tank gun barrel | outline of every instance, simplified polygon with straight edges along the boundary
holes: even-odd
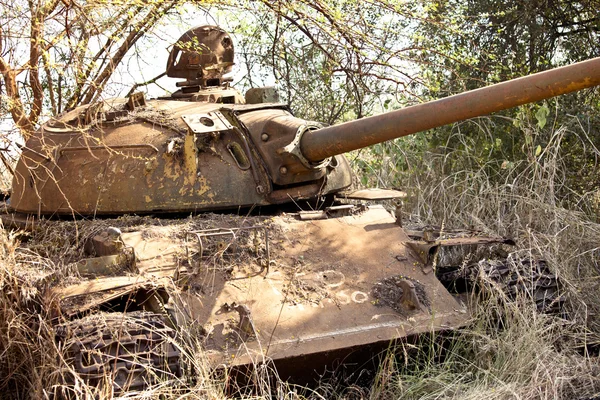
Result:
[[[308,161],[315,162],[332,156],[459,121],[507,109],[595,86],[600,85],[600,57],[511,80],[447,97],[374,116],[306,132],[302,137],[300,144],[301,153]]]

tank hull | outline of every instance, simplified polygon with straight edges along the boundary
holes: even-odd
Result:
[[[460,304],[440,283],[433,272],[407,244],[411,241],[389,213],[381,207],[371,207],[364,211],[342,217],[305,221],[289,216],[271,217],[265,225],[247,226],[255,220],[242,221],[242,217],[232,219],[259,237],[261,249],[268,245],[268,268],[249,261],[226,269],[210,250],[210,232],[215,233],[222,248],[241,250],[241,236],[221,234],[214,230],[190,231],[188,241],[172,240],[172,228],[166,223],[152,230],[153,236],[149,239],[141,230],[122,234],[124,244],[135,251],[137,275],[126,273],[105,277],[95,273],[80,284],[54,290],[61,314],[73,317],[123,297],[135,298],[137,291],[159,291],[170,299],[166,303],[178,331],[200,330],[199,339],[211,364],[232,366],[313,356],[320,357],[329,352],[344,353],[369,344],[382,343],[426,332],[454,329],[464,325],[468,318],[464,304]],[[414,283],[420,301],[417,305],[403,300],[402,280]],[[189,263],[182,260],[183,253],[188,256]],[[202,261],[198,256],[203,242]]]

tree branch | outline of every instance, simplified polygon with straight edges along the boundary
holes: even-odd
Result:
[[[29,79],[33,97],[31,109],[28,118],[31,124],[35,125],[41,113],[42,109],[43,92],[40,80],[39,73],[40,46],[42,41],[43,19],[42,7],[38,4],[34,4],[33,0],[29,0],[29,4],[31,15],[29,71]]]
[[[114,71],[116,67],[122,60],[125,55],[131,48],[146,32],[148,28],[152,27],[159,18],[176,4],[176,0],[171,0],[153,7],[149,12],[148,15],[138,22],[116,52],[110,59],[107,66],[98,74],[94,81],[89,84],[87,93],[81,104],[88,104],[97,98],[102,92],[106,83]]]
[[[9,99],[8,108],[15,123],[20,130],[24,138],[28,138],[34,131],[34,127],[26,114],[18,91],[16,77],[17,75],[15,70],[11,68],[9,64],[0,55],[0,73],[3,77],[6,89],[6,94]]]

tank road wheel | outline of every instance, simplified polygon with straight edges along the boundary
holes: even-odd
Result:
[[[556,275],[551,272],[546,261],[528,258],[510,257],[499,260],[483,260],[465,267],[439,268],[437,275],[439,280],[451,291],[463,293],[471,289],[488,285],[494,285],[501,290],[508,298],[513,300],[520,296],[526,296],[534,301],[538,311],[553,314],[560,314],[565,300],[560,291],[560,283]]]
[[[91,386],[103,391],[108,389],[105,385],[112,385],[111,389],[115,394],[133,390],[143,390],[154,384],[181,377],[180,353],[175,344],[175,331],[166,325],[162,315],[143,311],[125,313],[102,313],[94,314],[57,326],[57,338],[66,354],[67,361],[85,382]]]

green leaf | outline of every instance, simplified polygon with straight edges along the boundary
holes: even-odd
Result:
[[[535,151],[535,156],[537,157],[541,154],[542,150],[541,145],[538,145]]]
[[[546,124],[547,120],[547,116],[548,116],[550,111],[546,104],[545,104],[539,108],[535,115],[535,116],[537,120],[537,124],[540,129],[543,129]]]

